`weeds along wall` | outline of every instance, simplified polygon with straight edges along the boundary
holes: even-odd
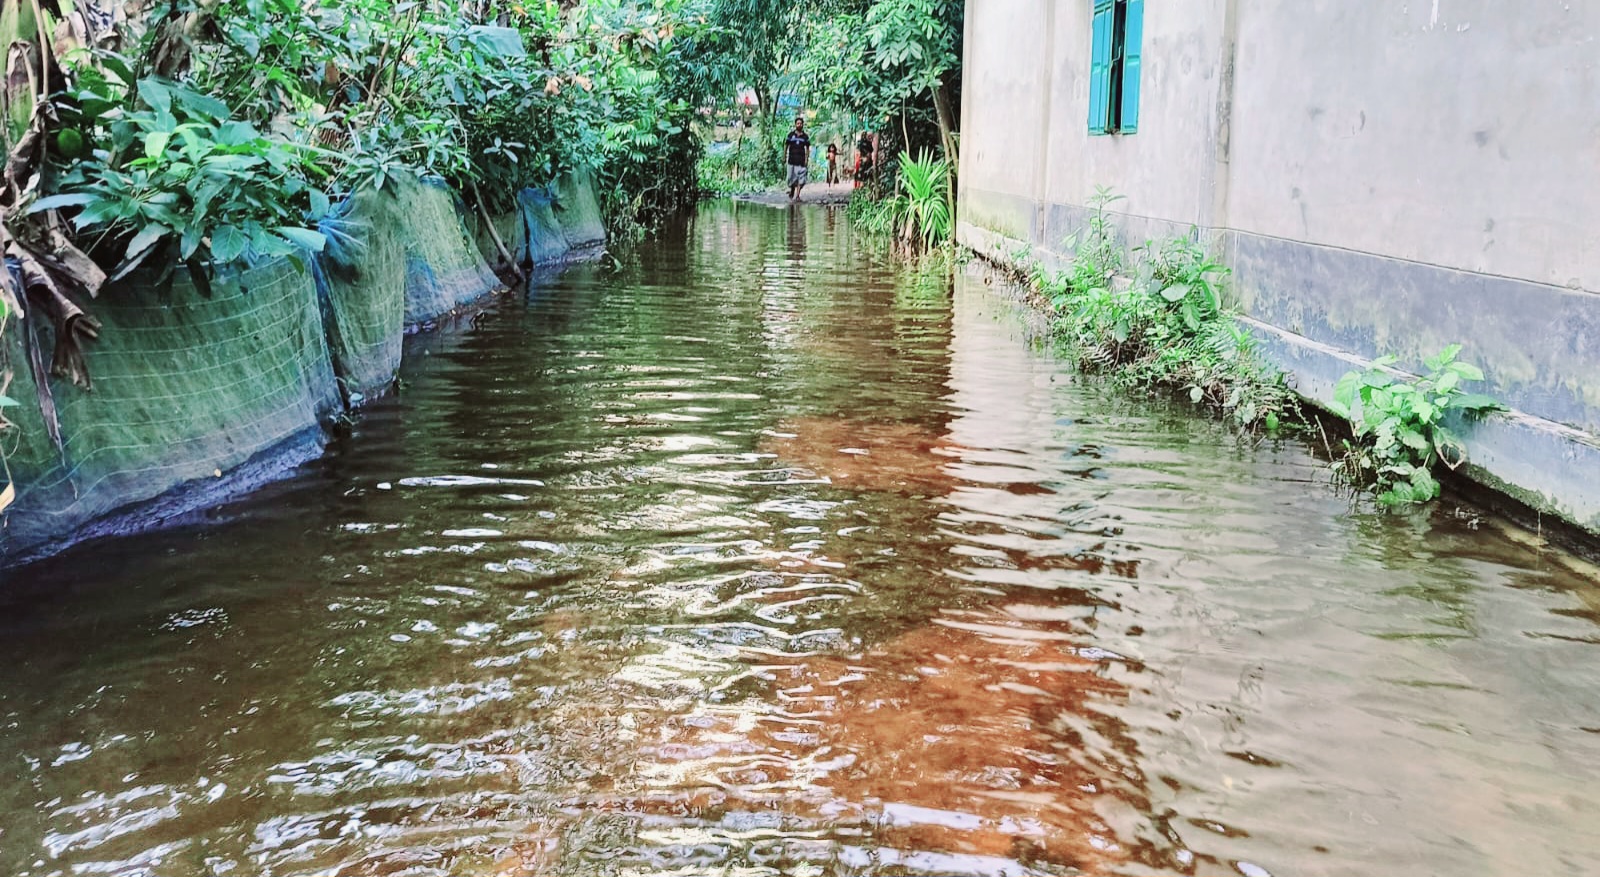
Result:
[[[1468,437],[1472,477],[1600,536],[1600,251],[1593,230],[1600,221],[1600,121],[1593,44],[1600,35],[1600,8],[1593,4],[1385,3],[1264,4],[1225,0],[1114,4],[1140,23],[1132,118],[1090,128],[1091,113],[1109,108],[1107,76],[1093,65],[1097,3],[1041,0],[969,0],[966,7],[958,240],[1004,263],[1017,254],[1055,268],[1066,260],[1102,185],[1124,197],[1111,208],[1118,239],[1127,247],[1195,235],[1232,270],[1228,291],[1274,364],[1291,373],[1301,394],[1325,404],[1341,375],[1392,353],[1406,371],[1421,374],[1425,358],[1454,343],[1487,375],[1483,390],[1514,409],[1476,424]]]
[[[330,419],[390,387],[400,363],[403,334],[475,303],[501,286],[489,266],[497,251],[477,220],[469,223],[455,194],[444,186],[396,178],[381,191],[363,190],[347,204],[330,247],[315,259],[277,258],[216,276],[208,297],[180,269],[168,286],[128,280],[105,290],[93,308],[104,327],[86,351],[93,390],[51,379],[62,441],[58,450],[41,413],[24,343],[25,329],[34,333],[48,362],[51,331],[37,316],[27,328],[12,321],[0,342],[0,369],[14,375],[8,394],[21,403],[5,410],[12,425],[0,431],[0,443],[18,498],[0,517],[0,570],[25,557],[48,554],[89,536],[139,530],[258,485],[321,453]],[[495,219],[520,261],[549,264],[605,240],[597,200],[589,180],[568,177],[549,189],[521,191],[516,213]]]

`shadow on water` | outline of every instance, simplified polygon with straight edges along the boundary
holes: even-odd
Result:
[[[906,271],[830,210],[715,204],[613,266],[578,266],[468,324],[410,341],[402,394],[375,404],[347,439],[296,477],[175,530],[84,546],[37,567],[4,599],[0,661],[0,873],[20,875],[364,875],[1327,874],[1574,875],[1600,872],[1600,592],[1571,559],[1534,550],[1492,519],[1440,511],[1400,517],[1353,509],[1322,484],[1315,459],[1291,442],[1253,446],[1179,406],[1127,397],[1036,351],[1015,308],[960,271]]]

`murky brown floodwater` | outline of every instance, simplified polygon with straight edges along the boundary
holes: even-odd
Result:
[[[854,236],[840,213],[717,205],[618,272],[579,267],[462,328],[415,340],[402,397],[379,403],[329,459],[187,529],[92,545],[15,576],[0,621],[0,875],[740,875],[953,874],[1600,875],[1600,589],[1487,518],[1352,512],[1298,444],[1245,445],[1211,421],[1089,381],[1028,345],[1019,312],[976,281],[908,277]]]

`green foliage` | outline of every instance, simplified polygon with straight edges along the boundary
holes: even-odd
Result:
[[[902,151],[899,157],[901,194],[896,196],[902,203],[900,227],[900,236],[902,240],[926,250],[945,244],[953,239],[954,217],[950,209],[951,202],[950,188],[953,183],[949,163],[925,153],[914,159]]]
[[[944,0],[879,0],[875,2],[846,3],[833,14],[812,17],[806,49],[797,59],[791,79],[795,85],[864,119],[887,119],[905,111],[909,102],[924,101],[915,108],[925,117],[932,113],[932,94],[959,74],[964,5]]]
[[[852,196],[847,208],[847,214],[854,227],[874,236],[885,237],[892,237],[896,234],[897,220],[897,203],[892,199],[876,199],[864,190],[857,190]]]
[[[1300,420],[1299,405],[1280,373],[1261,362],[1253,336],[1237,323],[1237,314],[1224,304],[1221,283],[1228,273],[1195,241],[1185,238],[1136,249],[1137,264],[1128,266],[1105,210],[1121,198],[1102,188],[1097,194],[1086,230],[1067,242],[1075,255],[1069,268],[1058,272],[1034,266],[1029,279],[1056,315],[1055,331],[1086,369],[1108,372],[1125,385],[1151,390],[1164,389],[1183,391],[1191,401],[1220,411],[1241,428],[1274,430]],[[1135,276],[1129,283],[1120,278],[1131,266]]]
[[[566,11],[554,0],[466,5],[486,18],[474,19],[460,5],[378,0],[170,0],[141,7],[124,35],[129,55],[85,50],[69,68],[68,88],[54,100],[63,128],[53,139],[60,149],[36,210],[61,210],[96,256],[122,273],[168,250],[180,259],[225,261],[255,255],[291,254],[323,240],[311,227],[337,202],[362,186],[384,187],[396,174],[442,177],[487,212],[511,210],[519,189],[543,186],[572,171],[594,175],[609,219],[618,227],[663,214],[694,199],[699,142],[689,124],[711,91],[731,87],[733,31],[703,15],[708,0],[593,0]],[[511,25],[486,28],[483,19]]]
[[[1353,437],[1343,443],[1343,455],[1333,464],[1336,477],[1354,486],[1373,489],[1383,505],[1422,503],[1436,499],[1441,489],[1435,474],[1439,464],[1453,470],[1467,459],[1465,445],[1447,425],[1452,417],[1477,416],[1501,407],[1494,398],[1464,391],[1460,384],[1484,380],[1480,368],[1458,360],[1462,345],[1452,345],[1425,361],[1427,375],[1410,380],[1391,372],[1397,360],[1394,356],[1379,358],[1368,370],[1348,372],[1336,386],[1333,411],[1350,421]]]
[[[702,157],[697,167],[697,187],[702,195],[736,195],[756,192],[783,183],[782,177],[767,172],[772,163],[763,161],[760,154],[767,151],[761,140],[753,136],[744,139],[737,144],[729,144],[729,148],[721,152],[709,152]]]
[[[948,163],[925,152],[915,160],[905,153],[899,155],[899,191],[880,200],[875,200],[863,193],[858,193],[852,200],[849,214],[859,227],[870,233],[891,236],[907,251],[926,253],[953,241],[954,219],[950,211],[950,188],[952,181]]]
[[[328,199],[307,182],[317,172],[306,151],[266,137],[250,123],[232,119],[225,102],[152,76],[129,84],[85,76],[85,86],[76,95],[80,113],[121,106],[104,126],[106,146],[75,164],[57,180],[58,193],[35,202],[31,211],[75,208],[72,224],[78,233],[102,242],[115,241],[116,276],[125,274],[174,243],[178,260],[230,262],[246,254],[293,255],[302,247],[320,252],[326,242],[322,234],[306,227],[313,202],[326,214]],[[130,93],[138,94],[138,106],[128,106]]]

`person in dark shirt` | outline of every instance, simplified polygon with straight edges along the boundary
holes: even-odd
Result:
[[[869,132],[863,131],[856,145],[857,153],[857,160],[854,174],[855,186],[859,188],[870,176],[873,167],[874,145]]]
[[[788,134],[785,143],[786,148],[787,178],[790,200],[797,200],[804,185],[808,182],[810,141],[809,135],[805,131],[804,117],[796,116],[794,129]]]

